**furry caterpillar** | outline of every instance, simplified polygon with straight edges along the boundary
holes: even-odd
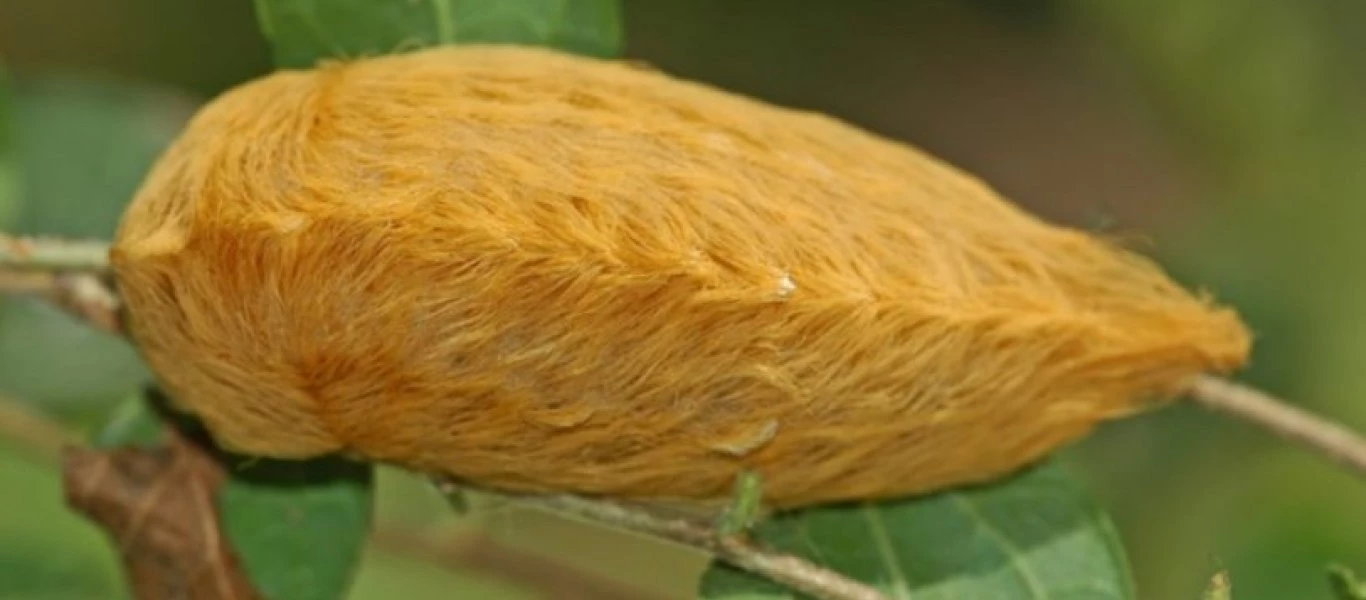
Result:
[[[1093,236],[1039,221],[967,175],[923,153],[821,115],[792,111],[621,63],[511,46],[438,48],[277,73],[237,87],[204,107],[154,168],[123,217],[111,257],[137,342],[163,385],[229,449],[286,459],[340,452],[511,491],[597,494],[629,499],[709,502],[725,498],[737,471],[749,468],[764,477],[766,502],[776,507],[915,494],[1000,477],[1085,434],[1095,423],[1139,411],[1149,399],[1170,398],[1192,375],[1237,369],[1249,354],[1249,333],[1233,312],[1180,288],[1149,261]]]

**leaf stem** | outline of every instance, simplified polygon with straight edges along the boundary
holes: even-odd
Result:
[[[1206,375],[1198,377],[1187,391],[1191,400],[1199,405],[1257,426],[1353,471],[1359,476],[1366,477],[1366,438],[1339,424],[1315,415],[1271,395],[1245,385],[1214,376]]]
[[[13,295],[37,297],[54,305],[101,331],[117,335],[124,335],[120,312],[121,302],[110,286],[94,273],[72,272],[13,271],[0,268],[0,295]]]
[[[883,600],[887,597],[875,588],[795,556],[765,550],[739,537],[722,537],[710,524],[679,517],[666,517],[643,508],[614,502],[567,495],[545,496],[508,496],[523,505],[672,542],[708,553],[723,561],[813,597],[825,600]]]

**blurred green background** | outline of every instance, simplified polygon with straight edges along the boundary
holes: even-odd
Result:
[[[1366,4],[1345,0],[1307,0],[1257,3],[1222,0],[925,0],[795,3],[785,0],[627,0],[627,54],[677,74],[791,106],[821,110],[936,153],[987,180],[1017,202],[1057,222],[1138,238],[1181,279],[1238,306],[1259,335],[1254,362],[1243,378],[1366,431],[1366,189],[1366,39],[1359,35]],[[8,155],[0,154],[0,230],[107,237],[144,168],[200,101],[270,68],[248,0],[2,0],[0,4],[0,58],[12,81]],[[1327,599],[1322,567],[1335,560],[1366,570],[1366,486],[1336,469],[1240,425],[1179,406],[1106,427],[1064,454],[1118,522],[1144,599],[1195,598],[1214,568],[1229,567],[1238,600]],[[384,471],[379,496],[381,526],[445,544],[467,543],[475,525],[502,542],[620,580],[653,597],[687,598],[703,561],[679,550],[496,506],[468,518],[454,517],[423,483]],[[101,533],[64,509],[55,470],[0,445],[0,596],[49,599],[118,597],[118,567]],[[135,390],[146,374],[125,347],[34,303],[9,300],[0,311],[0,393],[33,402],[81,427]],[[382,540],[370,548],[352,598],[532,598],[535,594],[499,578],[442,567]]]

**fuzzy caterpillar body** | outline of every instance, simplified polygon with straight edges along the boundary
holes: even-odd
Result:
[[[765,501],[775,507],[914,494],[1000,477],[1085,434],[1095,423],[1139,410],[1149,398],[1168,398],[1196,373],[1239,368],[1249,351],[1249,334],[1234,313],[1180,288],[1149,261],[1089,235],[1045,223],[1011,205],[977,180],[917,150],[820,115],[789,110],[620,63],[513,46],[438,48],[273,74],[233,89],[204,107],[159,161],[124,215],[111,256],[135,337],[160,382],[229,449],[296,459],[339,451],[514,492],[561,491],[644,500],[712,501],[725,496],[740,468],[763,476]]]

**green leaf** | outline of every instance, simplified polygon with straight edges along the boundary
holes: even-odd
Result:
[[[114,409],[105,423],[96,431],[91,444],[99,448],[111,448],[124,446],[153,447],[160,444],[166,439],[164,422],[152,404],[155,400],[150,395],[150,391],[133,395],[119,403]]]
[[[194,103],[179,95],[153,88],[66,77],[26,80],[14,88],[12,111],[13,154],[19,195],[14,204],[14,220],[3,225],[3,231],[25,234],[109,239],[114,232],[122,211],[157,156],[171,141],[194,108]],[[124,341],[94,330],[45,303],[29,299],[4,300],[0,318],[0,391],[42,404],[44,409],[65,411],[113,402],[148,379],[148,373],[133,348]]]
[[[1056,465],[1045,464],[993,485],[904,500],[816,508],[778,515],[754,529],[758,540],[769,547],[801,556],[879,588],[891,598],[922,600],[946,600],[960,598],[1079,600],[1128,600],[1134,597],[1127,563],[1108,518],[1092,504],[1085,493]],[[715,563],[704,575],[700,595],[706,599],[757,600],[801,597],[770,582]]]
[[[279,461],[234,455],[214,448],[203,424],[190,415],[176,410],[163,392],[153,387],[120,403],[93,439],[97,447],[152,446],[164,441],[168,423],[187,437],[204,442],[226,469],[229,477],[218,497],[221,527],[254,586],[269,599],[315,600],[343,598],[353,578],[371,524],[374,478],[372,466],[331,457],[307,461]]]
[[[30,80],[16,90],[14,133],[24,200],[18,226],[22,233],[106,239],[111,238],[123,211],[153,163],[175,137],[195,108],[195,103],[182,95],[157,88],[62,76]]]
[[[336,458],[327,458],[308,461],[282,461],[249,459],[237,469],[231,469],[230,479],[218,497],[222,526],[255,588],[270,599],[305,600],[334,600],[345,596],[364,548],[372,517],[373,467]]]
[[[307,68],[326,58],[356,58],[397,52],[442,44],[475,43],[499,43],[548,46],[594,56],[616,56],[622,43],[620,0],[255,0],[260,29],[272,45],[277,66],[284,68]]]

